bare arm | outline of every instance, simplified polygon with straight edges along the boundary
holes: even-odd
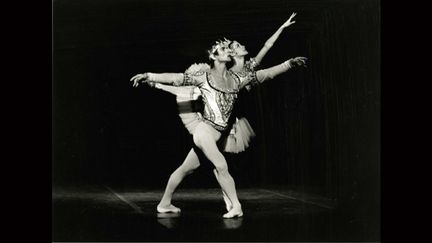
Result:
[[[276,76],[281,74],[296,66],[305,66],[307,58],[303,57],[295,57],[297,58],[292,58],[288,60],[281,64],[265,69],[259,70],[256,72],[256,76],[257,80],[261,83],[267,80],[272,79]]]
[[[287,21],[281,26],[279,28],[266,42],[262,49],[259,52],[255,58],[256,63],[260,63],[261,61],[273,45],[279,37],[283,30],[285,28],[295,23],[295,21],[291,21],[296,15],[296,13],[293,13]]]
[[[152,73],[148,72],[146,73],[138,74],[133,77],[132,77],[130,81],[133,82],[133,86],[136,87],[141,83],[149,83],[153,82],[173,85],[175,83],[180,83],[182,82],[184,78],[184,74],[182,73]]]

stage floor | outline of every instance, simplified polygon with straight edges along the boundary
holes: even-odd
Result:
[[[326,198],[296,190],[278,189],[271,188],[239,189],[238,194],[244,213],[243,218],[231,219],[223,219],[222,215],[226,212],[220,189],[179,189],[174,196],[173,203],[182,209],[181,214],[160,214],[156,212],[156,207],[163,193],[163,190],[152,190],[121,188],[104,185],[95,185],[91,186],[54,187],[52,197],[52,242],[69,241],[112,241],[116,242],[137,241],[317,241],[379,241],[377,233],[366,232],[367,223],[339,213],[337,202]]]

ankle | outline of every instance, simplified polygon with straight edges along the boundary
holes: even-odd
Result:
[[[165,208],[170,206],[171,204],[172,203],[161,202],[156,206]]]
[[[241,205],[238,201],[237,203],[233,203],[232,205],[232,209],[240,209],[241,211]]]

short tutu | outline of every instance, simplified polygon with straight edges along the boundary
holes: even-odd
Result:
[[[246,118],[242,117],[243,118],[236,118],[236,122],[234,123],[226,140],[224,144],[224,151],[230,153],[237,153],[245,151],[249,146],[252,139],[252,138],[256,136],[255,133]]]

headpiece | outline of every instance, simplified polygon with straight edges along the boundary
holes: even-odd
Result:
[[[233,41],[226,39],[225,36],[223,42],[222,40],[216,41],[214,45],[212,47],[208,52],[210,56],[215,52],[221,47],[229,48],[229,44]]]

